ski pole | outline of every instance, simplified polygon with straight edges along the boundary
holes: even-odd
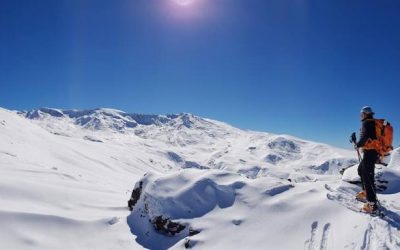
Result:
[[[356,152],[357,151],[359,162],[361,163],[362,160],[361,155],[358,148],[356,148],[356,144],[354,144],[355,148]]]

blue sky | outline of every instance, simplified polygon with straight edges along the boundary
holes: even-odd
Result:
[[[72,108],[83,109],[101,107],[109,107],[131,112],[164,114],[186,112],[223,121],[241,128],[293,135],[342,147],[348,147],[348,136],[359,129],[359,109],[365,105],[370,105],[376,110],[377,116],[387,118],[396,128],[400,128],[400,1],[357,0],[353,1],[259,0],[195,0],[183,6],[172,0],[123,0],[119,1],[99,0],[46,0],[38,1],[0,0],[0,106],[10,109],[29,109],[41,107]],[[400,143],[396,134],[395,145]]]

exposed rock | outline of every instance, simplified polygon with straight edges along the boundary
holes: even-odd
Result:
[[[139,182],[139,186],[135,188],[132,192],[131,196],[128,202],[128,206],[130,210],[131,211],[132,211],[134,206],[135,206],[137,202],[140,198],[142,191],[143,182]]]
[[[196,230],[192,228],[189,228],[189,236],[193,236],[199,234],[200,232],[200,230]]]
[[[175,234],[179,233],[187,227],[183,225],[176,222],[174,222],[168,218],[164,218],[164,217],[160,215],[161,216],[156,216],[155,218],[151,220],[151,222],[156,230],[157,231],[165,234],[174,236]]]

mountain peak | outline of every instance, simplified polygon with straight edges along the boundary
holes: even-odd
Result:
[[[39,120],[43,121],[57,119],[66,119],[75,124],[87,129],[97,130],[110,129],[120,131],[132,128],[135,128],[140,125],[143,126],[148,126],[152,125],[157,126],[169,125],[174,126],[179,126],[181,125],[187,128],[192,128],[196,122],[205,122],[205,120],[199,117],[189,113],[172,114],[164,115],[145,114],[137,113],[128,113],[120,110],[108,108],[100,108],[84,110],[70,109],[67,110],[61,109],[42,107],[44,108],[35,109],[27,112],[20,112],[20,114],[31,120]]]

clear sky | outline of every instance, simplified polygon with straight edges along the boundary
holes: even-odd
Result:
[[[287,134],[349,148],[348,139],[350,133],[359,129],[359,111],[363,105],[371,105],[379,117],[385,117],[393,123],[396,135],[395,146],[399,146],[400,122],[400,1],[388,0],[337,0],[333,1],[303,0],[46,0],[37,1],[0,0],[0,106],[9,109],[31,109],[40,107],[71,108],[85,109],[100,107],[116,108],[129,112],[164,114],[186,112],[223,121],[241,128]]]

